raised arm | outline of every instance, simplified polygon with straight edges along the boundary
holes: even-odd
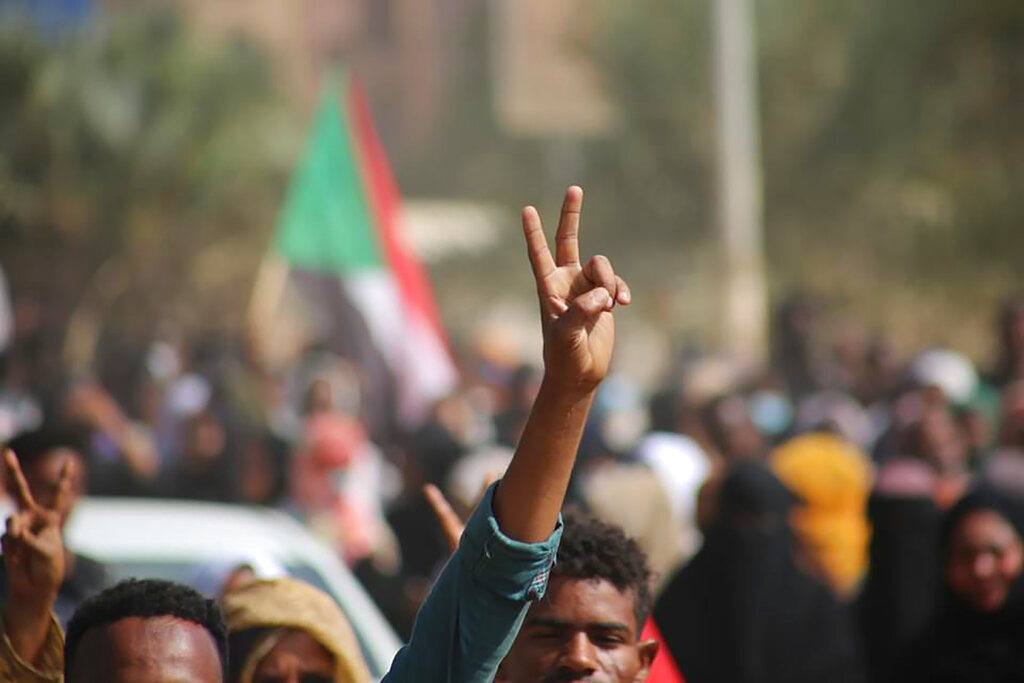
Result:
[[[539,215],[534,207],[526,207],[522,213],[523,228],[539,298],[544,348],[544,378],[513,460],[493,497],[494,512],[503,534],[522,542],[538,542],[547,538],[554,528],[561,509],[584,426],[596,388],[607,373],[614,345],[613,306],[630,302],[630,291],[605,256],[595,256],[581,264],[578,236],[583,191],[574,185],[566,193],[555,238],[555,258],[550,252]]]
[[[613,306],[630,302],[629,290],[603,256],[580,262],[577,236],[583,191],[573,186],[566,193],[556,237],[556,254],[552,257],[536,210],[528,206],[523,213],[523,228],[539,296],[544,346],[544,379],[512,462],[496,490],[489,489],[464,527],[436,490],[429,494],[455,553],[443,570],[418,615],[410,643],[396,657],[386,683],[434,683],[491,681],[518,632],[530,603],[543,595],[559,542],[558,518],[593,394],[608,369],[614,343]]]

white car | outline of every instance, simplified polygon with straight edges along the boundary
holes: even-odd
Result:
[[[331,594],[351,621],[372,674],[379,679],[384,675],[400,645],[399,639],[361,585],[334,553],[291,517],[272,509],[182,501],[143,499],[87,498],[78,503],[66,531],[68,548],[106,564],[114,580],[129,578],[160,578],[188,584],[194,579],[198,566],[217,558],[245,556],[255,551],[279,561],[292,576],[309,582]]]

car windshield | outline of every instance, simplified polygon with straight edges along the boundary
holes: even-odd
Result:
[[[139,562],[120,561],[105,563],[113,582],[131,578],[157,578],[194,586],[194,582],[199,565],[193,562]],[[302,564],[288,564],[286,568],[290,576],[307,582],[330,595],[344,611],[344,605],[333,592],[318,572],[312,567]],[[365,634],[361,631],[358,618],[354,615],[346,613],[356,633],[363,655],[373,676],[379,680],[385,673],[367,645]]]

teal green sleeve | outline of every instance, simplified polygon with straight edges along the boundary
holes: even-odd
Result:
[[[384,683],[453,683],[490,682],[515,639],[531,602],[543,596],[556,555],[562,531],[561,519],[549,538],[541,543],[531,544],[514,541],[501,532],[492,511],[494,485],[490,488],[468,522],[459,548],[444,568],[418,614],[410,642],[399,650]]]

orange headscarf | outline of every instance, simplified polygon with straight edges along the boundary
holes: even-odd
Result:
[[[779,447],[772,455],[771,464],[776,476],[803,501],[794,511],[792,520],[795,530],[811,557],[822,570],[840,597],[850,596],[866,572],[870,531],[867,515],[867,503],[871,488],[872,470],[867,456],[841,437],[826,433],[812,433],[797,437]]]

